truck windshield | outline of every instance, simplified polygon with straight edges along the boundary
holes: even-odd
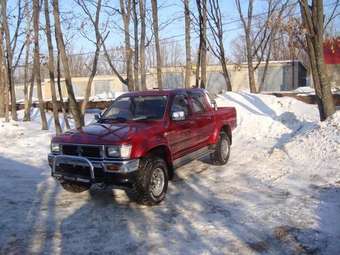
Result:
[[[153,120],[162,119],[164,114],[167,100],[167,96],[128,96],[124,97],[121,97],[115,100],[109,108],[105,111],[100,120],[116,120],[120,121],[133,120]]]

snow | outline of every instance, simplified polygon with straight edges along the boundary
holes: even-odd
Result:
[[[301,86],[303,87],[298,87],[297,89],[290,91],[283,92],[285,91],[281,92],[284,93],[289,93],[293,92],[296,93],[300,93],[302,95],[314,95],[315,93],[315,89],[313,87],[307,86]],[[338,86],[335,86],[331,88],[333,94],[339,94],[340,92],[339,88],[336,87]]]
[[[227,93],[217,98],[218,106],[236,106],[238,116],[238,126],[234,133],[231,158],[227,166],[212,166],[208,159],[193,162],[179,169],[174,179],[170,184],[166,200],[161,205],[153,207],[142,206],[130,201],[122,190],[92,188],[90,192],[74,194],[64,191],[50,176],[50,171],[46,161],[50,140],[53,135],[53,119],[48,114],[50,131],[40,131],[38,110],[34,109],[32,122],[5,122],[0,119],[0,254],[122,254],[258,254],[340,254],[340,113],[336,113],[333,118],[321,123],[318,119],[317,106],[305,104],[292,98],[242,93]],[[93,115],[87,115],[87,122],[92,121]]]

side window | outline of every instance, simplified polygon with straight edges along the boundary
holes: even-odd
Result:
[[[200,93],[194,93],[192,94],[191,95],[192,102],[193,108],[193,112],[196,113],[201,113],[206,111],[205,100],[204,95]]]
[[[172,107],[171,108],[171,112],[184,111],[186,117],[187,116],[189,115],[189,103],[187,97],[184,95],[176,95],[173,101]]]

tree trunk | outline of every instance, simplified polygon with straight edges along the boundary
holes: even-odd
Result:
[[[316,95],[319,109],[320,116],[320,120],[323,121],[325,120],[335,112],[335,106],[331,90],[331,86],[327,77],[326,72],[323,53],[323,45],[324,23],[323,0],[313,0],[312,3],[311,10],[307,0],[300,0],[300,7],[303,24],[307,30],[306,37],[308,52]]]
[[[32,103],[33,98],[34,86],[35,75],[34,68],[31,71],[30,86],[28,92],[28,100],[29,101],[25,102],[24,109],[25,109],[24,114],[24,121],[30,121],[31,119],[31,115],[30,115]]]
[[[26,44],[25,64],[24,71],[24,107],[25,111],[24,117],[24,121],[26,121],[30,119],[26,114],[30,112],[28,109],[29,97],[29,87],[28,83],[29,69],[29,63],[28,65],[30,54],[31,49],[30,44],[30,33],[27,33]]]
[[[98,0],[96,8],[96,14],[94,24],[95,33],[96,37],[96,47],[95,54],[92,67],[91,73],[88,81],[87,84],[85,92],[84,100],[82,104],[81,113],[82,111],[83,119],[85,116],[86,108],[91,92],[92,84],[95,76],[97,72],[97,67],[99,56],[101,45],[101,36],[99,30],[100,14],[102,1]]]
[[[221,62],[223,75],[224,79],[225,79],[227,91],[232,91],[232,89],[229,73],[227,68],[227,64],[224,58]]]
[[[3,62],[3,38],[2,27],[0,27],[0,118],[1,118],[5,116],[5,92],[6,86],[4,78],[4,68],[5,66]]]
[[[125,46],[126,69],[127,78],[127,82],[128,90],[133,92],[134,88],[133,74],[132,67],[132,52],[131,48],[129,28],[130,24],[131,10],[131,1],[133,0],[127,0],[127,6],[125,6],[125,0],[120,0],[120,5],[124,26]]]
[[[13,59],[13,54],[11,46],[11,41],[7,15],[7,1],[3,1],[2,4],[2,9],[3,27],[5,35],[6,50],[7,70],[7,81],[9,86],[11,102],[11,114],[12,120],[17,121],[16,102],[15,88],[13,80],[13,75],[12,71],[13,65],[12,67]]]
[[[60,51],[58,47],[57,48],[57,84],[60,101],[61,106],[63,114],[65,124],[66,128],[66,129],[70,129],[70,123],[69,125],[68,117],[66,109],[66,104],[64,103],[62,90],[61,85],[61,76],[60,59]]]
[[[200,85],[200,74],[201,58],[201,50],[202,44],[201,39],[199,42],[199,46],[197,54],[196,68],[195,81],[195,87],[197,87],[197,89]]]
[[[158,15],[158,9],[157,0],[151,0],[152,10],[153,30],[155,41],[156,54],[157,70],[157,81],[158,87],[159,89],[163,89],[162,80],[162,64],[160,48],[159,35]]]
[[[62,31],[60,20],[59,4],[59,0],[53,0],[53,11],[55,24],[57,44],[60,51],[62,63],[64,68],[65,82],[68,94],[70,110],[73,116],[75,123],[75,125],[77,129],[81,128],[84,124],[84,120],[82,117],[80,108],[76,100],[73,89],[72,84],[71,76],[68,59],[66,52]]]
[[[58,107],[56,95],[55,84],[55,75],[54,70],[55,72],[54,61],[53,48],[51,30],[49,11],[49,0],[44,0],[44,10],[45,14],[46,30],[46,34],[48,49],[48,55],[49,53],[48,61],[48,65],[50,80],[50,85],[52,101],[53,113],[54,121],[56,132],[56,134],[61,134],[62,132],[59,119]]]
[[[40,11],[39,0],[34,0],[33,3],[33,16],[34,38],[34,70],[36,79],[37,87],[37,91],[39,103],[39,107],[41,118],[42,131],[43,130],[47,130],[48,128],[46,116],[44,107],[44,103],[42,93],[41,73],[40,72],[40,58],[39,37],[39,21]]]
[[[246,47],[247,57],[248,75],[250,92],[253,93],[257,93],[256,87],[255,76],[254,72],[253,59],[252,46],[250,36],[250,31],[246,31]]]
[[[270,42],[268,51],[266,59],[264,68],[259,87],[259,92],[263,91],[264,86],[265,82],[265,80],[268,70],[269,62],[271,54],[272,44],[273,36],[270,40]]]
[[[133,7],[134,33],[134,86],[135,90],[140,90],[139,81],[139,48],[138,29],[138,23],[137,4],[137,0],[133,0]]]
[[[29,60],[31,49],[31,21],[29,7],[29,3],[30,2],[26,1],[25,6],[26,27],[26,32],[25,45],[24,45],[26,49],[25,55],[24,74],[24,110],[25,114],[27,111],[26,109],[28,105],[29,95],[28,97],[29,91],[28,81],[29,71]],[[26,119],[26,115],[24,115],[24,122]]]
[[[145,4],[145,0],[141,0],[139,1],[140,17],[141,28],[140,43],[140,66],[141,80],[140,82],[142,91],[143,90],[147,90],[146,81],[146,76],[145,57],[145,50],[146,30],[146,20],[145,22],[146,17]]]
[[[9,122],[9,90],[8,75],[7,70],[9,69],[5,68],[4,69],[4,76],[5,92],[5,121],[8,122]]]
[[[191,73],[191,36],[190,32],[191,32],[190,28],[191,24],[190,17],[190,13],[189,0],[184,0],[184,5],[185,25],[185,39],[186,57],[185,76],[185,88],[189,88],[191,87],[190,83]]]
[[[248,69],[248,76],[250,92],[255,93],[257,92],[256,88],[256,84],[254,71],[253,60],[253,54],[252,47],[253,45],[251,37],[251,33],[253,14],[253,4],[254,0],[248,0],[248,6],[247,21],[245,18],[242,11],[241,4],[240,0],[235,0],[236,6],[243,26],[245,37],[247,61]]]
[[[202,43],[201,50],[201,82],[200,87],[202,88],[206,88],[207,84],[207,37],[207,0],[202,0],[202,24],[201,29],[202,27],[201,36]]]

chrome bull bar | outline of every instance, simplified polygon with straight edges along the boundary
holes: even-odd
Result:
[[[78,156],[62,155],[56,155],[53,157],[52,168],[52,176],[57,177],[63,177],[63,178],[77,181],[86,182],[93,181],[95,180],[94,167],[90,160],[86,158]],[[80,166],[89,167],[91,180],[85,179],[87,178],[75,177],[63,176],[63,175],[56,173],[56,168],[60,163],[74,165]]]

